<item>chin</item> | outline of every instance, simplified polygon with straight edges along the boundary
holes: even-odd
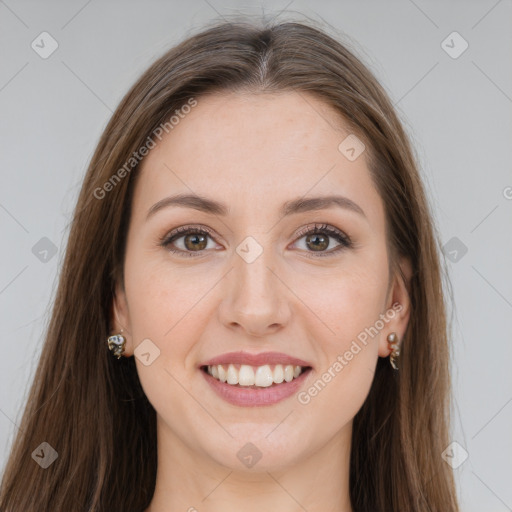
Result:
[[[213,443],[214,446],[204,447],[214,461],[236,472],[249,473],[283,470],[298,463],[302,455],[306,456],[302,448],[298,443],[300,435],[295,430],[296,436],[290,435],[290,431],[284,430],[278,435],[271,430],[278,426],[274,423],[270,428],[256,429],[256,425],[252,430],[256,435],[249,435],[247,431],[243,432],[241,425],[237,436],[232,429],[228,429],[233,437],[223,443]],[[206,443],[211,444],[211,438]]]

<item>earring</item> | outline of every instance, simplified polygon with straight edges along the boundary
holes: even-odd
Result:
[[[122,336],[123,329],[121,329],[121,333],[109,336],[108,341],[108,347],[111,352],[119,359],[124,351],[125,347],[126,340],[124,336]]]
[[[397,359],[400,354],[400,349],[398,345],[398,341],[396,333],[393,332],[388,335],[387,339],[389,343],[390,347],[392,351],[390,355],[390,363],[394,370],[398,370],[398,367],[396,363]]]

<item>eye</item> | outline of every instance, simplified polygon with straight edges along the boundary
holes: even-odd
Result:
[[[305,239],[306,253],[317,253],[311,257],[321,256],[319,257],[330,256],[346,248],[352,247],[352,242],[350,238],[342,232],[335,228],[324,224],[320,225],[315,224],[314,226],[305,229],[298,233],[299,240]],[[167,235],[160,241],[160,245],[164,247],[171,252],[183,256],[193,257],[198,256],[206,249],[213,249],[216,247],[208,247],[208,238],[213,239],[210,231],[204,228],[185,226],[176,229]],[[330,238],[335,240],[339,243],[332,250],[326,251],[332,244]],[[175,244],[179,241],[181,246],[177,248]]]
[[[352,247],[352,242],[350,238],[342,232],[337,229],[327,225],[316,225],[315,223],[314,227],[307,228],[299,233],[299,240],[305,239],[306,252],[315,253],[312,257],[321,256],[319,257],[331,256],[344,249]],[[328,251],[325,250],[332,245],[330,241],[331,238],[335,239],[340,244],[333,249]]]
[[[167,235],[161,240],[160,244],[172,253],[192,257],[197,255],[193,253],[200,253],[207,248],[208,242],[208,238],[211,238],[211,233],[207,230],[188,226],[178,228]],[[178,241],[183,239],[179,244],[182,248],[177,248],[172,245]]]

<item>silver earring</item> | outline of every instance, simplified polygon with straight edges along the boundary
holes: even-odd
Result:
[[[125,350],[125,346],[126,340],[124,336],[122,336],[123,328],[120,333],[109,336],[108,340],[108,347],[111,352],[119,359]]]
[[[389,343],[390,347],[392,351],[390,355],[390,363],[394,370],[398,370],[397,361],[398,357],[400,354],[400,349],[398,345],[398,339],[396,333],[393,332],[388,335],[387,339]]]

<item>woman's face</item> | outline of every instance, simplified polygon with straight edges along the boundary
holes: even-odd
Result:
[[[145,157],[133,198],[124,269],[125,289],[118,287],[115,302],[117,316],[127,335],[126,356],[133,355],[144,391],[157,412],[159,442],[203,464],[216,463],[239,471],[253,466],[262,470],[285,468],[334,446],[349,446],[353,418],[362,405],[370,389],[378,357],[390,354],[386,336],[395,331],[401,340],[410,314],[404,285],[388,272],[384,206],[371,180],[364,151],[351,138],[332,108],[307,93],[229,94],[204,96]],[[214,378],[201,368],[214,358],[223,363]],[[288,365],[311,367],[292,381]],[[166,199],[178,195],[199,197],[172,203]],[[259,385],[248,386],[253,373]],[[265,353],[261,360],[247,358]],[[321,201],[335,195],[338,201]],[[402,310],[391,306],[399,301]],[[240,378],[245,385],[234,384]],[[317,226],[317,233],[307,234]]]

